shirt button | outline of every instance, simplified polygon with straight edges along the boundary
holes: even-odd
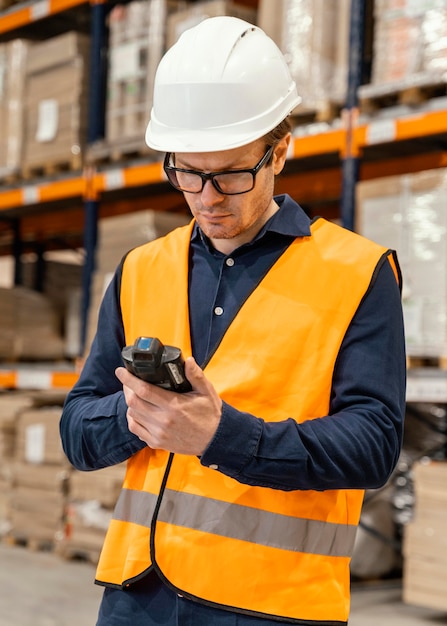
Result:
[[[233,258],[229,258],[227,259],[226,260],[226,265],[230,267],[234,266],[235,262]]]
[[[216,464],[213,464],[209,465],[210,470],[211,469],[216,470],[218,469],[218,465]]]
[[[224,311],[223,308],[218,306],[219,307],[215,307],[214,311],[215,315],[220,316],[222,315]]]

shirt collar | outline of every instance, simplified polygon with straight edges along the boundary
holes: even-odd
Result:
[[[303,237],[311,235],[310,226],[311,220],[300,206],[287,194],[284,194],[273,197],[280,208],[267,222],[251,243],[259,240],[269,232],[273,232],[292,237]],[[203,234],[196,222],[190,239],[195,240],[200,238],[207,243],[207,239]]]

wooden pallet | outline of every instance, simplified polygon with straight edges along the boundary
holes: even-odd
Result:
[[[0,170],[0,181],[7,185],[13,185],[19,183],[21,179],[21,174],[19,169],[9,170]]]
[[[80,545],[76,545],[70,542],[62,541],[55,546],[55,553],[62,558],[66,560],[81,560],[92,564],[96,566],[99,560],[100,553],[101,549],[97,549]]]
[[[359,99],[359,106],[361,113],[370,114],[385,108],[400,106],[408,106],[415,107],[434,98],[446,96],[447,92],[447,81],[443,78],[435,78],[423,75],[413,77],[411,82],[405,82],[393,84],[381,85],[367,85],[360,88],[358,93]]]
[[[64,160],[47,161],[47,162],[40,164],[26,164],[22,166],[21,173],[21,177],[25,180],[47,176],[51,176],[66,172],[74,172],[82,170],[83,164],[83,159],[82,155],[71,155],[70,157]]]
[[[55,544],[54,539],[48,538],[26,536],[23,534],[11,531],[2,538],[2,542],[6,545],[24,547],[33,552],[42,551],[53,551]]]
[[[86,156],[86,162],[91,165],[117,163],[134,159],[138,160],[156,154],[145,144],[143,136],[117,142],[109,142],[106,140],[96,142],[88,148]]]
[[[447,370],[447,356],[428,357],[414,356],[407,356],[407,369],[430,368],[434,368],[443,370]]]
[[[327,100],[320,102],[316,107],[299,106],[292,112],[292,123],[297,126],[307,125],[314,123],[329,123],[340,117],[343,105]]]

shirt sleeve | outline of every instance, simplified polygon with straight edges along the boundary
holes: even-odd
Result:
[[[121,265],[106,291],[99,311],[97,332],[92,344],[90,352],[77,383],[67,396],[61,418],[60,429],[62,444],[66,455],[74,467],[80,470],[93,470],[121,463],[146,445],[128,430],[126,415],[127,409],[121,384],[113,373],[117,366],[122,365],[121,350],[124,345],[124,336],[119,299],[119,287],[121,272]]]
[[[400,291],[389,263],[384,263],[377,275],[375,281],[356,313],[344,338],[334,371],[329,415],[298,423],[292,418],[279,422],[267,422],[253,415],[237,411],[234,407],[224,404],[221,422],[213,439],[201,458],[202,465],[211,466],[245,484],[284,490],[368,489],[381,487],[388,479],[398,459],[402,443],[405,400],[406,368],[404,335]]]

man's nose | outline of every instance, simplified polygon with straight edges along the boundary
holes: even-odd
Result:
[[[224,195],[219,192],[214,186],[211,180],[207,180],[205,183],[201,193],[201,197],[202,203],[206,206],[211,206],[219,204],[224,198]]]

